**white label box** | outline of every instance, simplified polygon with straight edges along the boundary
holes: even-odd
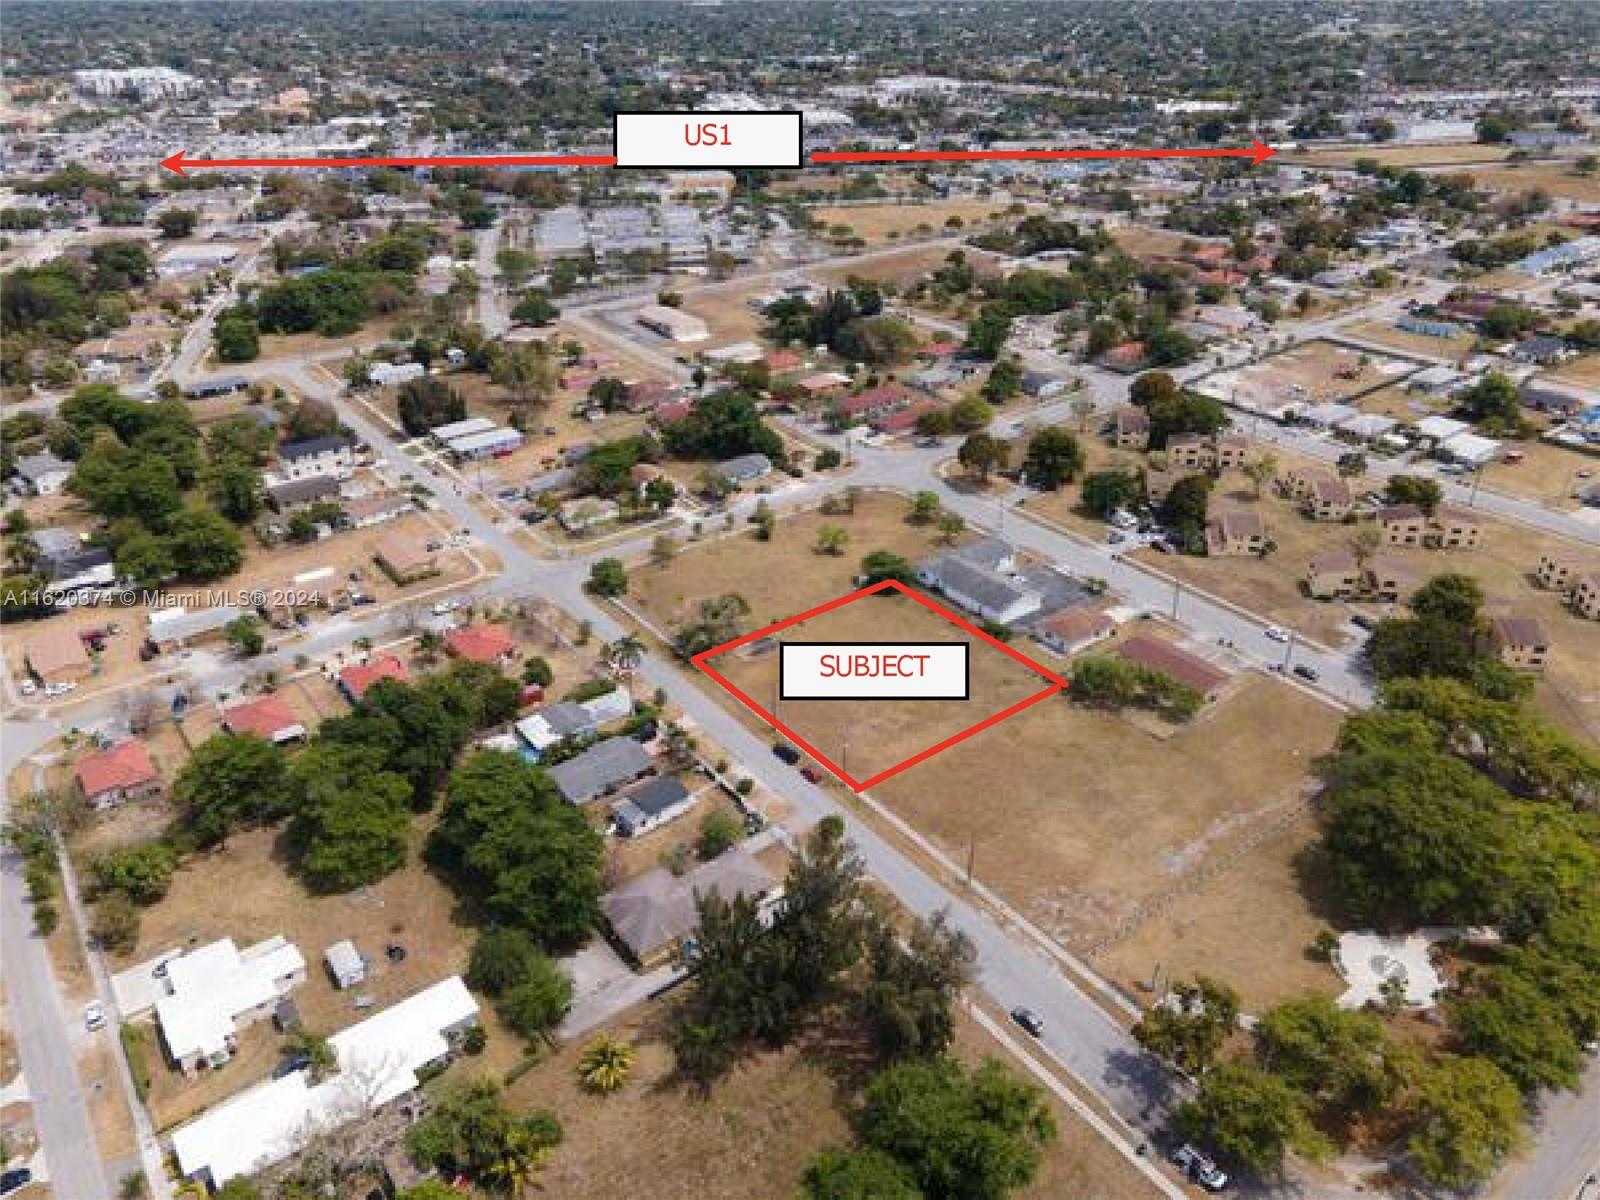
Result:
[[[797,169],[803,167],[803,114],[798,111],[745,111],[619,112],[614,115],[614,153],[617,167],[685,170],[743,168]]]
[[[965,643],[867,642],[784,642],[780,644],[780,700],[969,700],[969,645]]]

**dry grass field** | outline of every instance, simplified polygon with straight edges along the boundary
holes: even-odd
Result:
[[[1281,153],[1276,160],[1287,165],[1297,164],[1330,167],[1350,167],[1360,159],[1372,159],[1384,165],[1410,167],[1433,165],[1448,166],[1466,164],[1503,162],[1511,152],[1508,147],[1460,143],[1450,144],[1395,146],[1365,146],[1304,152],[1286,151]]]
[[[1389,321],[1356,321],[1340,327],[1340,331],[1353,337],[1372,342],[1406,353],[1430,359],[1456,361],[1471,352],[1477,338],[1469,331],[1465,330],[1449,338],[1434,337],[1401,329]]]
[[[874,789],[876,797],[960,862],[971,854],[977,876],[1063,944],[1085,953],[1108,952],[1141,929],[1146,910],[1195,887],[1213,896],[1206,918],[1183,908],[1217,950],[1209,969],[1227,979],[1253,975],[1258,992],[1275,994],[1305,985],[1300,931],[1316,928],[1307,903],[1294,887],[1258,887],[1251,855],[1239,852],[1304,800],[1311,763],[1330,747],[1339,722],[1338,712],[1275,679],[1249,675],[1189,725],[1157,738],[1121,716],[1081,709],[1064,700],[1048,700],[940,754],[936,768],[910,771]],[[1148,978],[1152,964],[1133,955],[1115,964],[1121,981]],[[1239,937],[1240,931],[1259,930],[1257,939]]]
[[[567,1200],[609,1200],[646,1189],[661,1200],[758,1200],[794,1194],[807,1162],[821,1149],[852,1145],[851,1118],[870,1065],[860,1038],[848,1030],[823,1029],[781,1051],[754,1051],[703,1096],[674,1078],[661,1006],[638,1007],[612,1024],[609,1031],[636,1043],[638,1055],[630,1082],[619,1093],[599,1098],[578,1087],[575,1070],[584,1043],[562,1047],[522,1075],[507,1091],[514,1106],[550,1108],[559,1116],[566,1134],[539,1180],[545,1192]],[[1149,1200],[1157,1193],[1075,1114],[1052,1102],[1059,1130],[1032,1185],[1016,1193],[1019,1200],[1090,1196],[1096,1200]],[[952,1053],[971,1066],[993,1056],[1022,1071],[982,1028],[962,1014]],[[456,1070],[470,1072],[473,1060],[464,1060]]]
[[[1254,397],[1277,404],[1288,398],[1305,403],[1340,401],[1399,379],[1415,370],[1416,364],[1319,340],[1301,344],[1233,372],[1236,379],[1235,392],[1242,404]],[[1367,337],[1366,332],[1350,329],[1355,336]]]
[[[907,501],[891,494],[860,493],[854,515],[826,516],[815,510],[779,521],[771,542],[761,543],[748,531],[689,545],[665,567],[642,566],[630,572],[630,598],[669,630],[692,616],[699,600],[732,592],[743,596],[751,608],[743,628],[753,630],[850,592],[862,557],[875,550],[887,550],[917,560],[938,550],[932,526],[913,526],[906,521]],[[850,539],[841,556],[816,553],[817,532],[825,525],[837,525],[846,531]]]
[[[1517,193],[1537,189],[1545,191],[1554,197],[1586,205],[1600,204],[1600,175],[1581,175],[1569,164],[1546,162],[1520,164],[1510,164],[1494,169],[1476,169],[1471,172],[1477,187],[1504,193]]]
[[[1572,359],[1547,373],[1547,377],[1593,388],[1600,388],[1600,354],[1589,354]]]
[[[1512,444],[1523,456],[1518,462],[1497,461],[1482,471],[1482,487],[1535,499],[1549,507],[1572,510],[1580,506],[1574,494],[1582,480],[1577,473],[1586,469],[1592,473],[1600,471],[1600,464],[1591,456],[1557,445],[1532,439]]]
[[[868,597],[785,630],[778,637],[796,641],[878,642],[903,641],[969,645],[969,699],[932,701],[777,701],[779,668],[777,650],[752,656],[738,650],[717,657],[713,665],[742,690],[773,711],[800,736],[857,779],[866,779],[1042,690],[1050,681],[902,594]],[[941,769],[936,761],[916,768],[917,775]]]
[[[991,199],[937,201],[925,204],[895,203],[867,206],[816,207],[810,214],[830,230],[837,225],[847,226],[870,246],[884,244],[896,238],[917,234],[926,236],[950,231],[946,224],[953,218],[959,219],[962,227],[982,224],[1006,217],[1006,204]]]
[[[955,247],[946,244],[909,247],[897,253],[882,254],[869,260],[809,271],[809,276],[823,285],[842,286],[852,274],[876,281],[881,284],[903,290],[920,280],[943,264]],[[969,261],[981,257],[968,249]],[[981,275],[981,265],[975,263],[975,268]]]

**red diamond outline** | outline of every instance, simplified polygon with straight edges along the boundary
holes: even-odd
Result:
[[[901,582],[891,578],[847,594],[692,656],[691,662],[737,700],[806,751],[817,762],[858,794],[1068,688],[1067,681],[1035,660],[995,638],[967,620]],[[1050,682],[1039,691],[862,781],[854,778],[710,664],[711,659],[806,620],[886,590],[896,591],[966,631]]]

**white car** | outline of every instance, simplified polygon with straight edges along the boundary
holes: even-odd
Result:
[[[92,1032],[100,1030],[106,1026],[107,1020],[103,1006],[97,1001],[89,1003],[84,1010],[84,1019],[86,1028]]]
[[[432,607],[432,614],[436,616],[443,616],[463,606],[463,601],[459,598],[452,597],[438,601]]]
[[[77,683],[67,682],[65,683],[54,683],[46,684],[44,689],[46,697],[56,697],[65,695],[76,689]]]
[[[1279,626],[1269,626],[1264,631],[1264,636],[1273,641],[1281,643],[1287,643],[1290,639],[1291,635],[1289,631]]]
[[[32,678],[24,677],[18,683],[18,690],[21,695],[26,696],[33,696],[38,690],[38,685]]]

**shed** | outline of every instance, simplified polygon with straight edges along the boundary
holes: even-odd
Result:
[[[323,956],[325,965],[332,980],[338,989],[349,989],[363,982],[367,975],[367,964],[351,939],[345,939],[326,947]]]

